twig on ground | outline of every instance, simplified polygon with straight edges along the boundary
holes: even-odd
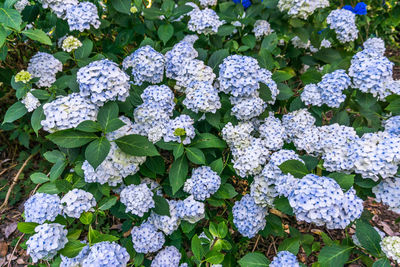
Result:
[[[0,172],[0,177],[2,175],[9,170],[15,167],[16,166],[18,165],[16,164],[14,164],[4,169]]]
[[[11,265],[12,259],[18,246],[19,246],[20,241],[21,241],[25,234],[22,234],[18,240],[13,250],[8,262],[7,267],[11,267]]]
[[[260,235],[258,235],[258,236],[255,243],[254,248],[253,246],[252,252],[254,252],[257,247],[260,237]]]

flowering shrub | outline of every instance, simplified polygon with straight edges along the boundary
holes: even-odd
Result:
[[[361,2],[353,6],[347,1],[310,0],[304,1],[271,0],[237,1],[110,0],[106,1],[6,0],[0,9],[0,57],[7,59],[8,49],[18,42],[30,45],[32,50],[22,69],[15,70],[3,82],[14,91],[17,100],[5,113],[2,126],[4,130],[31,129],[24,145],[29,149],[30,140],[43,157],[43,164],[29,177],[38,189],[24,204],[23,222],[17,228],[27,236],[23,244],[33,263],[71,266],[297,266],[311,263],[315,266],[342,266],[355,260],[368,266],[390,266],[390,261],[400,262],[400,249],[398,237],[385,236],[369,224],[369,215],[362,202],[371,196],[397,213],[400,209],[400,82],[393,78],[394,63],[386,54],[385,40],[390,45],[395,37],[389,37],[391,25],[377,22],[381,15],[399,20],[397,1],[383,1],[383,6]],[[261,236],[266,243],[272,237],[275,255],[268,258],[256,250]],[[319,237],[296,230],[296,222],[317,226]],[[346,239],[333,241],[323,231],[333,229],[346,231]],[[256,242],[253,249],[247,247],[251,238]],[[274,237],[284,239],[276,248]],[[300,251],[315,262],[298,256]]]

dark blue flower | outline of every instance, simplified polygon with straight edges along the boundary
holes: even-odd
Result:
[[[246,9],[252,5],[251,1],[249,0],[233,0],[234,3],[239,4],[237,3],[242,3],[243,7]]]
[[[352,6],[348,5],[343,6],[342,10],[343,9],[348,10],[352,12],[357,15],[366,15],[367,13],[367,6],[364,2],[360,2],[353,8]]]

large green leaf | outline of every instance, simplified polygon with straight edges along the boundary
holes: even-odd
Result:
[[[56,161],[56,162],[52,167],[50,171],[50,181],[54,181],[62,174],[65,169],[67,165],[67,161],[63,159],[60,159]]]
[[[193,141],[192,140],[191,146],[196,147],[201,149],[206,148],[224,148],[226,147],[226,143],[220,138],[210,133],[199,133]]]
[[[221,64],[224,59],[225,58],[229,56],[229,52],[228,49],[222,49],[214,52],[210,57],[207,65],[211,67],[214,70],[218,70],[218,66]]]
[[[130,15],[131,1],[132,0],[112,0],[111,3],[114,8],[119,12]]]
[[[107,156],[110,150],[111,145],[110,144],[106,137],[103,136],[97,139],[96,139],[89,144],[86,148],[85,153],[85,157],[95,170],[104,160]]]
[[[295,237],[291,238],[288,238],[283,240],[281,244],[279,246],[279,251],[288,251],[295,255],[299,252],[300,245],[300,241],[299,237]]]
[[[155,194],[153,197],[154,202],[155,200],[155,205],[154,212],[160,215],[169,216],[170,216],[169,204],[168,203],[166,199],[162,197]]]
[[[82,241],[76,240],[70,240],[65,246],[64,248],[59,251],[60,254],[69,258],[73,258],[77,256],[80,252],[87,244],[83,243],[80,242]]]
[[[82,42],[82,46],[78,48],[75,52],[75,57],[78,59],[83,59],[89,57],[92,51],[93,47],[93,43],[91,40],[87,39],[86,39]]]
[[[31,119],[31,124],[33,129],[36,134],[37,135],[38,135],[38,131],[42,128],[41,121],[45,119],[45,115],[43,109],[43,104],[36,109],[35,110],[32,114]]]
[[[9,123],[13,122],[18,119],[25,115],[27,112],[27,110],[24,104],[20,102],[17,102],[13,104],[7,111],[4,118],[3,124],[5,123]]]
[[[164,24],[159,27],[157,32],[159,37],[163,42],[165,44],[170,40],[174,33],[174,27],[170,24]]]
[[[18,31],[20,30],[20,25],[22,21],[21,15],[18,11],[14,9],[4,8],[0,8],[0,24],[1,22],[4,26],[12,28]]]
[[[2,47],[5,42],[7,37],[7,33],[5,29],[4,28],[0,26],[0,47]]]
[[[46,136],[46,138],[61,147],[68,148],[73,148],[80,147],[97,138],[98,138],[96,134],[92,133],[84,132],[72,129],[69,129],[65,130],[61,130]]]
[[[186,150],[186,154],[188,159],[195,164],[205,164],[205,156],[203,152],[199,149],[194,147],[186,147],[185,150]]]
[[[110,197],[102,199],[99,203],[98,206],[100,210],[107,210],[109,209],[116,204],[117,200],[117,197],[115,196],[110,196]]]
[[[391,267],[391,264],[389,259],[387,258],[382,258],[373,263],[372,267]]]
[[[309,173],[308,170],[305,165],[301,162],[297,160],[290,160],[283,162],[279,167],[282,171],[282,172],[286,174],[289,173],[293,175],[293,176],[297,178],[301,178]]]
[[[335,245],[323,247],[318,257],[318,261],[321,267],[340,267],[344,266],[347,261],[348,261],[351,251],[354,247],[336,245],[335,243]]]
[[[120,128],[125,125],[118,117],[119,109],[118,105],[114,102],[108,102],[102,107],[100,109],[98,113],[97,119],[99,123],[102,127],[103,129],[106,133],[111,132]]]
[[[220,264],[223,260],[225,255],[220,252],[215,250],[210,250],[205,256],[205,260],[210,263],[213,264]]]
[[[381,238],[377,231],[370,225],[368,223],[361,220],[358,220],[356,224],[356,234],[357,238],[362,246],[364,248],[370,253],[375,256],[379,257],[380,256],[382,252],[380,244],[381,240]]]
[[[50,180],[48,176],[43,173],[39,172],[36,172],[30,175],[30,177],[31,181],[36,184],[44,183],[49,181]]]
[[[191,249],[195,257],[199,262],[202,259],[203,255],[203,249],[201,243],[201,241],[197,234],[193,236],[191,242]]]
[[[158,156],[159,154],[154,144],[149,141],[148,141],[147,137],[146,137],[139,135],[131,134],[133,135],[128,135],[120,138],[116,140],[115,141],[119,148],[124,152],[131,155],[138,156]]]
[[[183,185],[186,179],[188,171],[188,164],[187,160],[185,156],[181,156],[181,157],[174,161],[171,166],[169,173],[169,179],[173,194],[175,194]]]
[[[338,173],[332,173],[327,176],[333,178],[340,186],[342,189],[346,190],[350,189],[353,185],[354,183],[354,179],[355,175],[350,174]]]
[[[257,252],[253,252],[255,253],[249,253],[247,254],[238,261],[239,265],[243,267],[265,267],[269,266],[270,261],[262,254]]]
[[[38,41],[44,44],[48,45],[52,45],[51,39],[49,37],[46,33],[39,29],[30,29],[22,31],[23,34],[29,38],[35,41]]]
[[[27,234],[31,234],[35,233],[35,229],[39,224],[32,222],[19,222],[17,226],[18,230],[23,233]]]

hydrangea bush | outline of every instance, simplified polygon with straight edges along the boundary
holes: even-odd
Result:
[[[369,224],[370,214],[364,210],[363,201],[371,196],[395,212],[400,212],[400,82],[393,78],[394,63],[384,51],[399,36],[389,36],[391,29],[397,26],[400,13],[395,1],[370,1],[366,2],[315,0],[298,1],[276,0],[230,1],[114,0],[108,1],[6,0],[0,9],[0,57],[7,60],[16,41],[30,46],[30,54],[23,67],[12,71],[3,82],[15,94],[16,102],[6,111],[1,128],[5,130],[29,129],[26,148],[35,145],[30,153],[40,152],[43,162],[29,177],[38,189],[24,204],[23,220],[17,228],[26,235],[23,244],[33,264],[60,266],[303,266],[344,266],[355,261],[366,266],[390,266],[390,261],[400,263],[400,242],[397,237],[385,236]],[[346,239],[332,241],[325,232],[334,229],[346,232]],[[272,239],[275,250],[274,257],[260,251],[259,241],[268,247]],[[315,235],[304,233],[304,223],[318,229]],[[274,237],[284,241],[275,245]],[[384,17],[393,23],[378,21]],[[295,229],[300,221],[303,229]]]

